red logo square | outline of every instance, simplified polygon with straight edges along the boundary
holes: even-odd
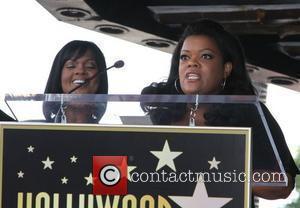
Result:
[[[93,156],[93,194],[98,195],[123,195],[127,194],[127,156]]]

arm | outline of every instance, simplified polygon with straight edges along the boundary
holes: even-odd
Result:
[[[259,197],[271,200],[280,199],[284,199],[288,197],[294,188],[295,180],[294,176],[293,178],[288,172],[287,174],[288,182],[287,186],[256,186],[252,187],[252,190],[253,194]]]
[[[278,186],[267,186],[253,187],[253,194],[266,199],[280,199],[287,198],[290,194],[294,188],[295,178],[296,174],[299,174],[299,171],[291,155],[280,127],[279,126],[276,121],[267,108],[267,107],[262,104],[262,108],[270,130],[275,144],[279,154],[281,160],[285,170],[288,182],[287,186],[280,187]],[[270,172],[269,170],[264,172]],[[279,178],[274,180],[279,180]]]

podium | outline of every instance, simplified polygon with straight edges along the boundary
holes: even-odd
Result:
[[[261,105],[254,96],[206,96],[142,95],[52,95],[6,95],[6,101],[20,122],[16,123],[1,123],[0,136],[1,148],[1,207],[29,208],[34,207],[89,207],[166,207],[249,207],[251,202],[251,186],[286,186],[287,178],[274,182],[260,180],[253,176],[252,170],[269,170],[275,173],[285,175],[284,169]],[[127,194],[93,195],[93,187],[102,177],[93,173],[93,156],[125,156],[127,160],[126,172]],[[210,112],[205,116],[214,126],[185,126],[177,122],[180,109],[196,106]],[[86,123],[71,123],[68,110],[78,113],[85,109],[94,109],[99,117],[90,112]],[[256,149],[259,145],[267,146],[263,156],[252,155],[261,151]],[[78,117],[73,116],[75,122]],[[166,118],[170,123],[166,125]],[[187,124],[191,125],[191,118]],[[165,125],[156,125],[161,122]],[[253,125],[243,126],[248,123]]]

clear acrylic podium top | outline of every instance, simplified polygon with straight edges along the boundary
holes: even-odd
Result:
[[[173,113],[168,114],[170,122],[169,124],[164,121],[158,122],[163,118],[158,118],[152,113],[155,111],[159,112],[168,111],[183,111],[184,106],[188,106],[186,110],[195,108],[195,103],[199,102],[199,110],[205,104],[206,108],[215,107],[217,104],[225,106],[231,106],[235,108],[238,106],[243,107],[247,106],[254,109],[263,116],[263,112],[259,112],[260,105],[255,96],[220,96],[212,95],[206,96],[184,95],[119,95],[85,94],[39,94],[13,95],[6,94],[5,101],[18,121],[27,122],[34,122],[73,123],[88,123],[111,124],[155,125],[170,125],[174,124],[175,117],[180,115]],[[69,111],[73,113],[70,114],[84,114],[86,118],[79,121],[75,118],[68,118],[66,114],[66,120],[61,120],[62,114]],[[241,111],[239,114],[245,113]]]
[[[90,94],[31,94],[29,95],[5,95],[5,101],[18,121],[25,122],[70,123],[88,123],[114,125],[155,125],[190,126],[205,126],[228,127],[251,127],[251,131],[253,144],[253,169],[263,170],[270,169],[274,172],[281,173],[284,177],[285,173],[283,164],[273,139],[273,136],[268,125],[268,116],[266,116],[265,107],[259,103],[256,96],[249,96],[193,95],[112,95]],[[279,182],[273,183],[256,183],[256,185],[285,186],[287,183],[287,177]],[[203,119],[197,119],[198,113],[203,114]],[[262,152],[261,146],[265,147]]]

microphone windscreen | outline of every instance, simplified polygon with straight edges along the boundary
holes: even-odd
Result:
[[[120,68],[124,66],[124,61],[120,60],[119,60],[115,62],[114,67],[116,68]]]

